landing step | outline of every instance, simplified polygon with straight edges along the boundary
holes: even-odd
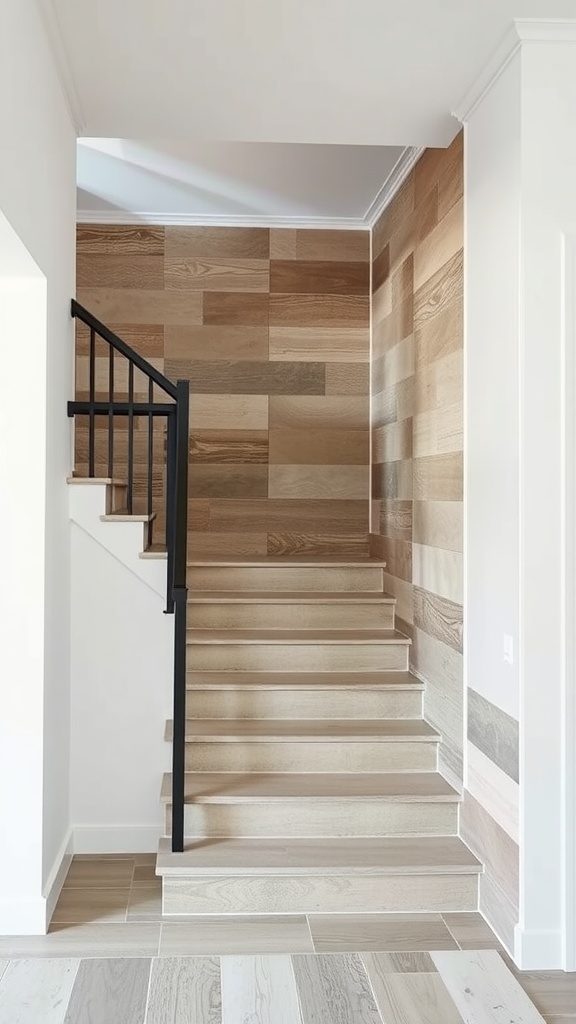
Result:
[[[334,592],[320,591],[316,592],[304,591],[292,592],[268,591],[189,591],[188,598],[189,603],[238,603],[301,604],[329,603],[348,604],[394,604],[396,599],[384,593],[376,592]]]
[[[331,876],[335,874],[352,872],[356,875],[466,874],[482,872],[482,866],[466,845],[457,837],[420,837],[416,838],[289,839],[239,839],[203,840],[196,845],[187,840],[185,852],[175,854],[171,852],[169,839],[160,839],[156,873],[164,877],[212,876],[281,875]]]
[[[411,640],[399,631],[390,629],[378,630],[285,630],[271,629],[251,630],[187,629],[187,644],[305,644],[394,644],[411,645]]]
[[[199,804],[220,804],[282,802],[296,802],[312,800],[340,800],[400,802],[455,803],[460,801],[460,795],[439,773],[431,772],[411,773],[283,774],[197,773],[185,774],[185,802]],[[161,799],[162,803],[172,803],[172,773],[167,773],[163,776]]]
[[[437,743],[440,739],[439,734],[425,721],[417,719],[330,720],[298,719],[186,719],[186,741],[237,743],[235,742],[282,742],[305,741],[323,742],[344,741],[414,742]],[[173,737],[173,721],[167,720],[164,739],[171,742]]]
[[[263,689],[276,690],[336,689],[389,690],[411,690],[424,691],[424,683],[407,671],[367,672],[363,673],[345,672],[294,672],[243,672],[239,671],[221,672],[200,672],[188,671],[186,678],[187,690],[259,690]]]
[[[161,544],[153,544],[138,554],[141,559],[167,559],[167,550],[165,546]]]
[[[219,567],[223,566],[236,567],[268,567],[272,568],[289,566],[310,567],[368,567],[385,568],[386,564],[384,560],[368,556],[364,557],[335,556],[299,556],[295,555],[286,557],[254,556],[249,558],[243,557],[224,557],[220,559],[214,557],[206,558],[193,558],[187,562],[188,567]]]

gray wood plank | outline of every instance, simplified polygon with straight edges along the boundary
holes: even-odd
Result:
[[[67,1009],[79,967],[80,959],[38,959],[36,960],[13,960],[9,962],[0,980],[0,1024],[64,1024]]]
[[[167,957],[153,961],[148,1000],[145,1020],[146,1024],[221,1024],[222,1018],[220,971],[220,962],[218,957]]]
[[[144,1024],[151,960],[147,958],[137,959],[103,959],[81,960],[64,1024]]]
[[[289,956],[235,956],[222,958],[222,1024],[302,1024],[294,973]]]
[[[384,1024],[376,1005],[369,981],[360,958],[356,954],[344,955],[293,956],[293,965],[302,1013],[303,1024],[366,1024]]]
[[[376,957],[363,957],[379,1010],[386,1024],[463,1024],[462,1018],[438,973],[407,973],[385,974],[380,971]]]
[[[506,965],[496,950],[486,951],[436,952],[430,953],[443,981],[466,1024],[543,1024],[543,1018]]]
[[[8,965],[9,961],[8,959],[0,959],[0,979],[1,979]]]

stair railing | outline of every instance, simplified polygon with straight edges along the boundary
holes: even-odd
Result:
[[[156,420],[164,418],[166,431],[165,456],[165,504],[167,571],[166,613],[174,615],[173,751],[172,756],[172,851],[182,853],[184,846],[184,798],[185,776],[187,580],[188,453],[189,447],[189,382],[181,379],[174,383],[77,302],[72,299],[71,314],[88,328],[88,399],[68,402],[68,417],[82,416],[88,419],[88,477],[105,476],[113,481],[116,455],[115,417],[127,417],[126,460],[126,514],[134,515],[135,503],[135,423],[141,418],[146,418],[146,474],[144,498],[147,518],[147,547],[153,544],[154,509],[154,425]],[[96,417],[105,417],[106,436],[105,455],[97,454]],[[101,382],[96,356],[98,339],[105,344],[104,371]],[[135,372],[141,373],[146,380],[144,401],[135,393]],[[118,366],[122,368],[123,389],[118,388]],[[155,400],[155,388],[160,389],[162,401]]]

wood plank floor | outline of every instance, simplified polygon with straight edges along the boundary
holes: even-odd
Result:
[[[457,950],[432,953],[375,953],[297,954],[177,955],[162,957],[106,957],[11,959],[0,969],[0,1024],[226,1024],[543,1024],[543,1020],[574,1024],[574,1014],[541,1014],[540,1010],[566,1005],[554,1001],[561,990],[574,1008],[576,976],[565,976],[566,982],[553,984],[554,997],[547,1005],[540,993],[532,999],[496,950],[478,951]]]

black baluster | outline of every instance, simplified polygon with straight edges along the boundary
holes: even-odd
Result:
[[[154,419],[152,411],[153,399],[153,381],[149,378],[148,399],[150,407],[148,417],[148,463],[147,500],[149,521],[147,531],[147,546],[150,547],[152,543],[153,529],[153,522],[152,518],[153,506],[153,429]]]
[[[95,330],[91,326],[90,331],[89,366],[89,401],[90,405],[89,420],[89,477],[95,477],[95,414],[94,410],[95,392]]]
[[[108,475],[110,479],[114,479],[114,416],[113,411],[114,389],[114,349],[109,345],[109,396],[108,439]]]
[[[134,403],[134,365],[130,361],[129,366],[128,405],[128,468],[127,491],[127,510],[129,515],[132,515],[133,507],[134,451],[134,413],[133,409]]]

